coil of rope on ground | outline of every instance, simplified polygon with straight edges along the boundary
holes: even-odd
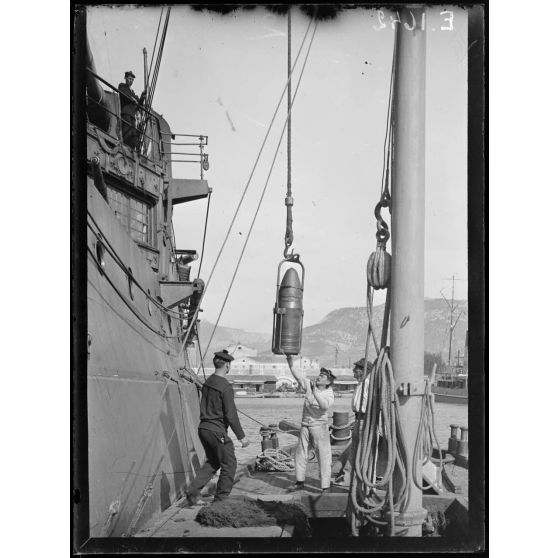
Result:
[[[272,471],[291,472],[295,470],[293,457],[286,451],[277,448],[268,448],[259,454],[256,458],[256,462],[255,464],[256,470],[263,471]]]

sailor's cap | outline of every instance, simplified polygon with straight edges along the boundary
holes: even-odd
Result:
[[[364,366],[365,360],[366,359],[362,358],[361,359],[354,363],[353,362],[353,366],[360,368],[364,370]],[[373,366],[371,362],[369,360],[367,365],[368,371],[371,371]]]
[[[328,379],[329,381],[333,382],[336,378],[336,377],[329,369],[325,368],[321,367],[323,368],[320,368],[320,375],[325,375]]]
[[[213,353],[215,357],[221,359],[225,361],[230,362],[234,360],[234,358],[225,348],[224,350]]]
[[[126,71],[125,73],[125,77],[132,76],[130,77],[134,78],[136,77],[132,71]]]

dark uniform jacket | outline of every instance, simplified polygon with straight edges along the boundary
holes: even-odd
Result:
[[[234,400],[234,393],[232,387],[226,378],[213,374],[206,380],[202,389],[202,396],[200,406],[200,423],[199,428],[213,431],[222,434],[226,434],[229,425],[239,440],[243,439],[245,435],[239,420]]]
[[[121,92],[120,96],[121,110],[122,114],[134,114],[136,110],[136,105],[131,99],[133,99],[138,103],[143,103],[143,93],[140,99],[131,88],[125,83],[120,83],[118,87],[119,91]]]

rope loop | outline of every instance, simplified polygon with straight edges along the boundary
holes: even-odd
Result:
[[[265,471],[272,471],[291,472],[295,470],[294,461],[293,457],[285,451],[280,449],[270,448],[260,453],[256,458],[256,462],[255,464],[256,470]]]

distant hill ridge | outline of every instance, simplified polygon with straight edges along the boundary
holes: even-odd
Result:
[[[351,367],[352,362],[363,356],[366,340],[368,320],[366,307],[349,307],[334,310],[327,314],[320,322],[303,328],[303,334],[301,355],[308,358],[318,359],[323,366],[334,366],[337,359],[337,367]],[[425,299],[425,351],[433,353],[441,353],[447,359],[449,340],[449,309],[445,299]],[[257,350],[260,357],[271,356],[271,330],[269,335],[251,332],[240,329],[218,326],[215,332],[210,349],[207,353],[206,364],[210,362],[213,352],[219,350],[228,345],[238,343]],[[452,355],[456,356],[459,349],[463,354],[467,324],[468,305],[466,300],[457,300],[453,302],[459,309],[454,315],[454,320],[462,310],[464,312],[454,330],[452,345]],[[373,321],[374,330],[379,340],[383,317],[384,305],[374,306]],[[199,333],[203,352],[214,325],[204,320],[200,322]]]

